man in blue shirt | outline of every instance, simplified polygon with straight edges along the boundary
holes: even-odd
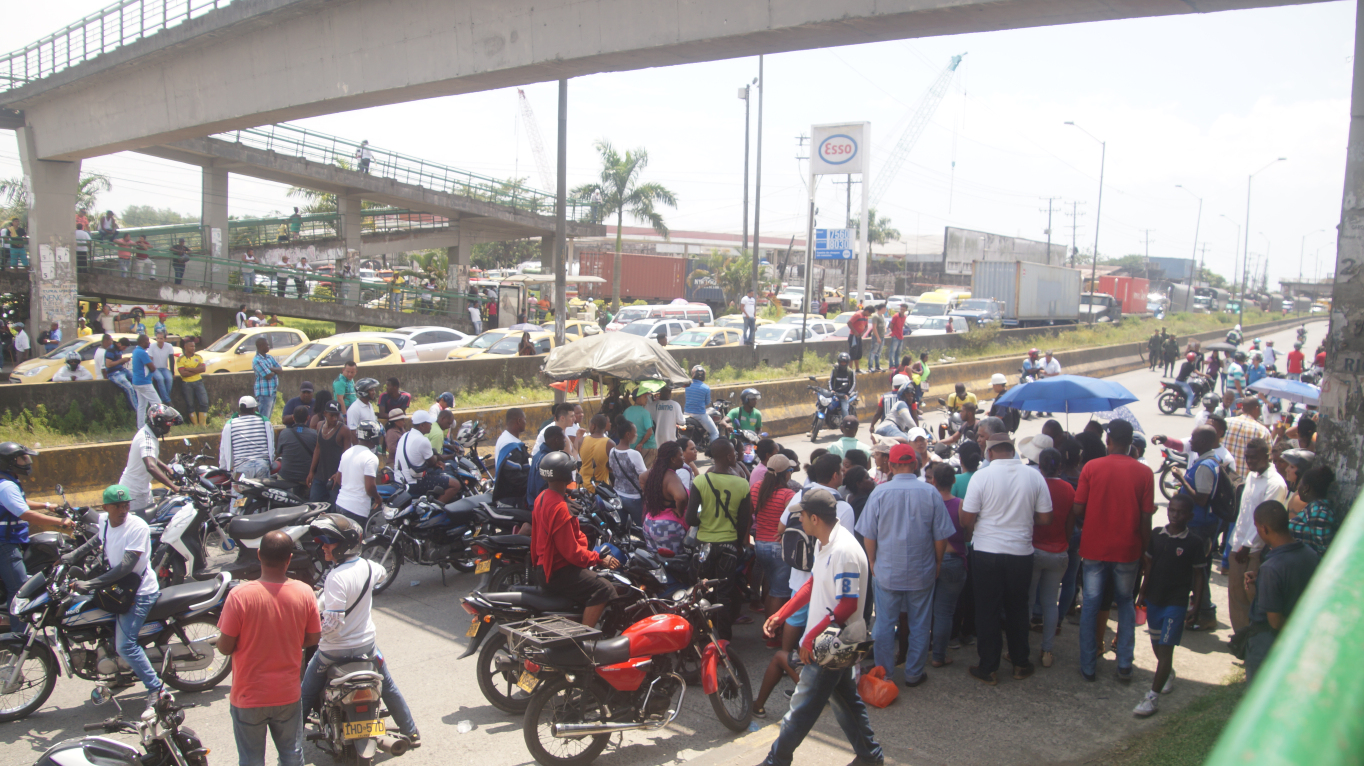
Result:
[[[697,365],[691,369],[692,382],[686,387],[684,408],[684,414],[696,415],[707,432],[711,441],[716,441],[719,437],[718,428],[706,412],[712,398],[710,388],[705,382],[706,370],[703,366]]]
[[[133,389],[137,396],[137,406],[136,421],[139,425],[145,422],[148,408],[155,404],[160,404],[160,398],[153,381],[153,373],[156,367],[148,351],[150,340],[145,334],[140,334],[137,339],[137,345],[133,350],[130,364]]]
[[[252,368],[255,375],[254,396],[258,403],[260,416],[269,422],[279,384],[278,373],[281,369],[277,360],[269,354],[270,347],[267,339],[262,335],[255,340],[256,355],[253,359]]]
[[[1252,362],[1246,368],[1246,386],[1252,385],[1259,380],[1267,377],[1268,373],[1267,368],[1263,361],[1261,353],[1257,352],[1252,355]]]
[[[23,549],[29,541],[28,526],[30,522],[49,524],[65,529],[73,528],[73,522],[38,512],[53,508],[51,503],[32,503],[27,500],[17,477],[31,475],[34,458],[38,453],[14,442],[0,443],[0,582],[3,586],[3,602],[5,613],[13,596],[28,578],[23,561]],[[0,617],[7,625],[7,618]]]

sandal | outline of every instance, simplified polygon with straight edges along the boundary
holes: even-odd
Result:
[[[933,668],[940,668],[949,665],[953,664],[954,660],[950,657],[948,657],[941,661],[935,660],[930,661]]]
[[[753,707],[751,713],[752,711],[752,717],[758,719],[766,719],[767,715],[764,707]]]
[[[739,625],[743,625],[752,624],[754,621],[752,617],[748,615],[741,615],[734,620],[734,624]]]

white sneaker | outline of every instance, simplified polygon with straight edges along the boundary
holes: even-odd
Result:
[[[1158,695],[1154,692],[1148,691],[1141,702],[1133,709],[1133,716],[1143,718],[1148,717],[1157,712],[1158,706],[1157,707]]]
[[[1175,672],[1172,668],[1166,682],[1160,691],[1161,694],[1170,694],[1173,690],[1173,686],[1175,678]]]

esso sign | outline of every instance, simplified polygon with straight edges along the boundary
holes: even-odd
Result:
[[[858,150],[857,142],[851,137],[845,134],[836,134],[828,137],[821,142],[818,148],[819,157],[824,162],[831,165],[842,165],[851,161],[856,157]]]

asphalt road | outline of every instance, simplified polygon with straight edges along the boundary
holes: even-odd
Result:
[[[1077,627],[1065,623],[1055,645],[1056,665],[1021,683],[1005,677],[996,688],[985,687],[966,675],[966,666],[976,663],[973,645],[951,652],[956,664],[930,672],[930,681],[914,690],[902,688],[899,701],[884,710],[872,710],[872,725],[892,761],[917,764],[1038,764],[1079,759],[1103,751],[1128,734],[1152,727],[1164,716],[1225,679],[1235,669],[1224,647],[1230,629],[1187,635],[1174,659],[1178,677],[1174,693],[1161,698],[1162,714],[1139,722],[1130,713],[1149,685],[1155,662],[1148,643],[1138,634],[1135,679],[1129,686],[1115,681],[1112,656],[1100,662],[1098,683],[1085,683],[1078,672]],[[423,747],[397,759],[381,754],[379,761],[399,760],[407,766],[437,766],[472,757],[481,766],[507,766],[532,762],[524,745],[519,719],[499,712],[484,701],[474,680],[473,659],[455,661],[463,649],[468,618],[457,602],[475,583],[473,575],[448,576],[445,585],[435,568],[404,566],[393,588],[376,599],[375,617],[379,642],[423,732]],[[708,700],[693,687],[676,724],[663,732],[626,734],[596,761],[603,766],[671,763],[697,759],[719,763],[757,763],[771,728],[737,740],[715,719]],[[28,720],[0,725],[0,766],[31,764],[53,743],[82,735],[81,725],[110,716],[111,707],[96,708],[88,700],[91,683],[63,677],[46,705]],[[212,750],[211,763],[231,763],[235,755],[227,698],[230,680],[212,691],[182,697],[201,706],[188,711],[188,722]],[[1192,422],[1182,415],[1161,416],[1154,403],[1160,377],[1144,370],[1115,377],[1142,400],[1129,406],[1147,433],[1187,436]],[[852,759],[832,715],[826,713],[797,757],[797,764],[827,764],[830,758]],[[753,625],[736,627],[736,646],[756,687],[771,655],[758,636],[759,616]],[[768,703],[768,718],[753,727],[773,726],[786,710],[785,681]],[[805,458],[813,447],[806,436],[781,439]],[[328,764],[330,757],[309,745],[304,747],[306,763]],[[1290,350],[1294,334],[1292,329],[1271,335],[1280,350]],[[1225,606],[1225,578],[1214,573],[1214,598]],[[1309,349],[1322,339],[1325,323],[1309,324]],[[1039,433],[1043,420],[1023,421],[1018,437]],[[140,692],[123,693],[135,714],[142,710]],[[1086,416],[1072,414],[1068,429],[1080,430]],[[1159,466],[1159,450],[1150,449],[1146,462]],[[474,728],[459,734],[456,724],[467,719]]]

